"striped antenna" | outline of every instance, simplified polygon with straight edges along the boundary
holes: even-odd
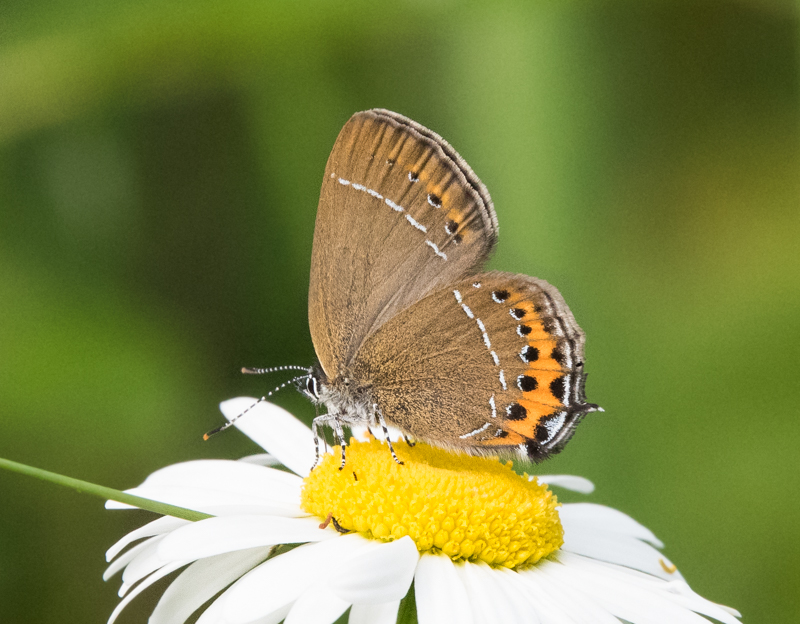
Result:
[[[234,422],[243,416],[259,404],[288,385],[309,377],[310,377],[310,373],[306,375],[299,376],[284,382],[262,397],[242,412],[226,423],[208,432],[203,435],[203,439],[207,441],[210,437],[219,433],[225,430],[234,424]],[[308,370],[304,368],[301,368],[301,370]]]
[[[310,374],[311,369],[307,367],[289,365],[285,366],[281,366],[268,368],[255,368],[243,367],[240,371],[244,374],[252,374],[257,375],[288,370],[299,370]]]

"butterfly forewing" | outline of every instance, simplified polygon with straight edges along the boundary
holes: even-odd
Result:
[[[581,416],[597,407],[585,403],[583,366],[584,336],[559,292],[547,282],[522,275],[492,272],[464,279],[436,291],[389,320],[363,344],[351,369],[356,377],[369,381],[374,397],[389,422],[415,437],[438,445],[477,453],[519,449],[532,459],[540,461],[564,446]]]
[[[497,241],[497,221],[488,192],[461,157],[441,137],[401,115],[383,110],[373,110],[355,114],[342,129],[327,163],[316,221],[310,281],[309,316],[311,333],[320,363],[328,379],[333,379],[347,367],[366,338],[397,314],[435,289],[470,274],[483,264]]]

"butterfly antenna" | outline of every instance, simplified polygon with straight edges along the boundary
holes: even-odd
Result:
[[[307,375],[299,376],[284,382],[263,396],[238,415],[222,425],[204,434],[202,439],[207,440],[211,437],[225,430],[234,424],[239,419],[259,404],[267,400],[271,396],[284,388],[288,385],[309,377],[310,374]],[[300,367],[295,367],[306,371],[307,369]]]
[[[244,374],[253,374],[255,375],[266,374],[274,372],[289,370],[299,370],[310,374],[311,369],[307,367],[289,365],[285,366],[281,366],[268,368],[257,368],[243,367],[240,371]]]

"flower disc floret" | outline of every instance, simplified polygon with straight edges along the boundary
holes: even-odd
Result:
[[[563,543],[563,531],[557,511],[557,499],[547,487],[514,472],[510,462],[503,463],[496,459],[455,454],[420,443],[413,447],[401,446],[397,451],[403,465],[394,462],[386,446],[376,440],[365,442],[351,440],[344,470],[340,470],[339,448],[335,447],[305,479],[300,503],[304,510],[323,519],[332,516],[342,530],[356,531],[368,538],[391,542],[407,535],[414,540],[419,551],[441,552],[454,560],[483,561],[491,565],[514,568],[531,565],[560,548]]]

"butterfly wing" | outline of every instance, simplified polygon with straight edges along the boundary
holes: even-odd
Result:
[[[354,376],[371,387],[372,396],[389,422],[414,437],[437,445],[476,453],[518,450],[537,462],[564,447],[583,415],[599,408],[584,401],[584,335],[557,289],[541,279],[491,271],[441,288],[388,321],[364,343],[352,367]]]
[[[355,114],[341,130],[327,164],[317,215],[312,256],[309,299],[310,330],[319,361],[328,379],[334,379],[353,357],[363,341],[396,314],[441,285],[452,282],[477,270],[486,260],[497,241],[497,220],[488,192],[463,159],[439,135],[396,113],[378,109]]]

